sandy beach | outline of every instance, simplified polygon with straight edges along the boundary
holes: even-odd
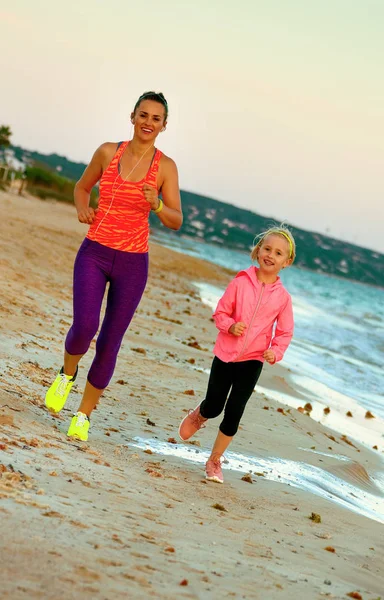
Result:
[[[221,486],[204,480],[204,461],[215,437],[219,419],[214,420],[189,443],[181,443],[177,435],[180,419],[204,397],[216,331],[209,308],[202,303],[194,282],[209,282],[224,287],[233,275],[230,271],[151,243],[149,284],[125,339],[113,379],[92,419],[89,443],[69,442],[65,435],[72,412],[77,408],[93,353],[94,343],[81,364],[78,378],[66,407],[58,417],[51,416],[44,408],[44,394],[61,365],[64,336],[71,322],[71,293],[73,260],[87,229],[76,220],[74,206],[0,192],[0,265],[1,277],[0,300],[0,598],[13,600],[77,598],[108,600],[146,598],[174,600],[181,598],[197,599],[240,598],[263,600],[384,599],[384,526],[383,497],[376,482],[384,468],[382,447],[377,453],[325,427],[304,413],[274,401],[267,393],[254,392],[224,467],[225,484]],[[266,365],[260,380],[261,387],[295,394],[303,406],[312,399],[304,389],[295,389],[286,368]]]

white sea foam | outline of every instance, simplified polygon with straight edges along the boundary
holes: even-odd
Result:
[[[245,473],[263,472],[263,479],[293,486],[305,490],[329,500],[357,513],[384,524],[384,499],[382,493],[384,489],[380,478],[375,479],[376,490],[372,484],[372,491],[369,492],[360,488],[321,468],[309,464],[274,457],[264,458],[227,451],[226,456],[227,461],[222,468]],[[136,437],[126,445],[144,450],[149,449],[153,452],[167,456],[174,456],[184,460],[192,461],[201,464],[205,463],[209,456],[209,452],[200,450],[185,444],[173,444],[150,438]]]

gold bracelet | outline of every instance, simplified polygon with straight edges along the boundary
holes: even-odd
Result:
[[[153,214],[157,214],[162,211],[163,207],[163,202],[160,198],[159,201],[159,205],[157,209],[152,211],[155,213]]]

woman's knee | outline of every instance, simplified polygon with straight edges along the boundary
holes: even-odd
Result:
[[[117,360],[117,352],[101,352],[97,350],[95,356],[88,374],[88,380],[96,389],[105,389],[109,384],[113,376]]]
[[[114,369],[104,368],[99,368],[97,365],[93,364],[90,369],[87,377],[90,384],[97,389],[102,390],[108,387],[109,383],[112,378]]]
[[[99,335],[96,344],[96,355],[100,361],[108,360],[116,361],[117,356],[119,352],[121,346],[122,340],[118,339],[113,339],[106,337],[108,336]]]
[[[75,322],[72,326],[67,335],[65,346],[66,349],[69,354],[84,354],[88,349],[97,332],[98,326],[98,322],[93,322],[89,321],[86,323],[81,323]]]

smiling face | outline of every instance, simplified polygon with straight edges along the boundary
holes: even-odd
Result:
[[[134,127],[135,136],[142,141],[154,141],[160,132],[166,125],[165,107],[160,103],[153,100],[143,99],[137,107],[135,112],[131,116]]]
[[[257,252],[257,259],[261,270],[270,275],[277,275],[280,270],[288,266],[293,261],[290,257],[290,246],[288,241],[284,236],[277,234],[268,234],[263,240]]]

